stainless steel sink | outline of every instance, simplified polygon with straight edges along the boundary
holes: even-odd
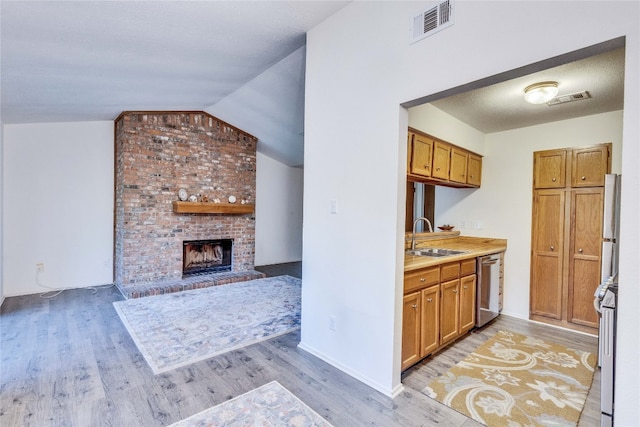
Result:
[[[405,252],[409,255],[420,256],[437,257],[441,257],[462,254],[466,253],[465,251],[461,251],[448,249],[436,248],[422,248],[424,249],[408,250]]]

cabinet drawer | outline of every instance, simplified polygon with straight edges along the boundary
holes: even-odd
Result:
[[[436,284],[440,282],[440,267],[432,267],[430,268],[422,269],[417,271],[405,273],[404,280],[404,292],[407,293],[431,285]]]
[[[460,262],[455,262],[453,263],[445,264],[441,266],[441,281],[446,281],[458,278],[460,274]]]
[[[477,262],[475,258],[467,260],[464,260],[460,262],[460,275],[461,277],[473,274],[476,272],[476,264]]]

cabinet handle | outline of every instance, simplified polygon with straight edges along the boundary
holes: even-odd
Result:
[[[428,302],[430,303],[434,300],[432,298],[428,298],[427,301]]]
[[[440,168],[436,168],[436,171],[440,171]]]
[[[550,250],[553,251],[554,250],[554,246],[552,246],[554,245],[550,246]]]
[[[468,286],[464,285],[466,286],[463,286],[463,289],[468,289]]]
[[[586,180],[586,176],[582,176],[581,179],[581,180],[585,181],[583,180]]]
[[[452,291],[453,293],[457,293],[459,291],[457,289],[453,289]]]
[[[413,304],[412,307],[412,308],[417,309],[417,304]]]
[[[427,280],[424,278],[420,278],[420,282],[424,282]]]
[[[429,169],[429,165],[426,165],[425,163],[424,167],[425,169]]]
[[[552,182],[556,182],[556,178],[554,176],[552,179]]]
[[[581,248],[577,251],[580,253],[584,252],[583,251],[583,249]]]

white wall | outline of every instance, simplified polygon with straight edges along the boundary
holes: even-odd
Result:
[[[465,148],[480,155],[484,155],[485,147],[485,134],[430,104],[425,104],[408,109],[408,114],[409,126],[422,131],[451,143],[460,147]]]
[[[85,287],[113,282],[113,150],[113,121],[97,122],[22,124],[4,125],[3,130],[2,169],[2,260],[2,296],[12,296],[43,292],[49,290],[36,282],[51,287]],[[303,172],[301,168],[289,167],[267,156],[257,153],[256,237],[256,265],[298,261],[302,259],[302,206]],[[45,264],[45,270],[36,280],[35,265],[41,262]]]
[[[400,355],[404,217],[407,113],[399,104],[624,35],[629,58],[625,68],[625,98],[622,172],[629,184],[622,192],[629,204],[623,207],[623,228],[633,236],[639,236],[637,219],[631,217],[638,208],[638,196],[629,190],[637,189],[640,133],[637,118],[640,114],[638,95],[640,36],[638,28],[639,4],[635,2],[546,2],[544,9],[535,1],[505,2],[457,1],[455,25],[417,43],[409,45],[410,18],[432,3],[414,2],[353,2],[308,33],[305,118],[305,167],[303,253],[302,347],[385,393],[392,394],[400,391]],[[617,405],[619,423],[632,425],[639,418],[638,407],[638,339],[637,335],[620,344],[620,360],[629,357],[628,374],[618,376],[617,395],[630,397]],[[621,275],[637,283],[638,241],[623,248]],[[626,289],[629,305],[620,309],[620,320],[630,325],[638,325],[639,286]],[[338,214],[329,214],[329,199],[338,200]],[[567,32],[566,21],[582,23]],[[336,329],[329,330],[329,319],[334,316]]]
[[[36,278],[36,263],[44,263],[44,272],[39,275],[39,284],[55,288],[82,287],[112,283],[113,223],[113,121],[95,122],[4,125],[3,170],[3,279],[5,296],[12,296],[43,292],[48,289],[39,285]]]
[[[302,229],[303,169],[288,166],[258,152],[257,155],[256,221],[255,230],[256,234],[255,265],[266,265],[287,262],[300,261],[302,257]]]

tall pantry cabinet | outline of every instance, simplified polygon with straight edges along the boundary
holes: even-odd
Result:
[[[597,333],[598,318],[593,306],[593,294],[600,281],[604,175],[611,172],[611,143],[584,147],[534,152],[533,202],[530,299],[530,319],[587,332]]]

